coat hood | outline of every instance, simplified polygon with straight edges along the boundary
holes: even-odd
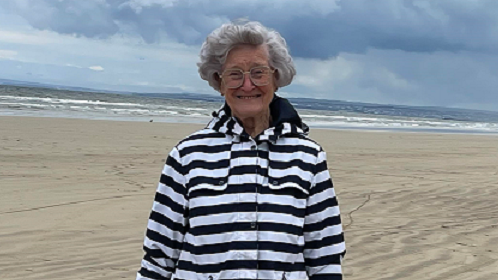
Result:
[[[285,135],[308,135],[309,129],[307,125],[303,122],[295,109],[287,99],[280,97],[275,94],[273,99],[269,105],[272,118],[272,122],[270,123],[270,127],[257,136],[255,140],[260,141],[268,140],[273,142]],[[239,120],[232,116],[230,108],[226,102],[225,103],[220,110],[213,112],[213,118],[206,127],[225,134],[249,139],[250,137],[244,130]]]

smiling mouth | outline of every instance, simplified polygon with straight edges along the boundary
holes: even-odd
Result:
[[[261,94],[257,94],[259,95],[249,96],[237,96],[238,99],[248,100],[249,99],[253,99],[261,97]]]

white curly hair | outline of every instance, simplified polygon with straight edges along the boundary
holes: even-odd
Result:
[[[212,32],[206,39],[201,48],[200,55],[200,62],[197,63],[199,73],[202,79],[208,81],[210,86],[220,92],[220,81],[219,77],[228,54],[233,48],[239,45],[255,45],[253,46],[265,45],[269,52],[269,66],[276,70],[276,86],[277,88],[289,85],[296,73],[295,67],[284,38],[277,32],[264,26],[260,22],[251,21],[247,22],[235,22],[223,25]]]

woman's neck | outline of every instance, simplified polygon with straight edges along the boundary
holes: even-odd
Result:
[[[270,127],[271,116],[269,108],[265,111],[258,115],[253,117],[241,118],[236,116],[242,124],[243,127],[246,133],[247,133],[253,138],[254,138],[265,130]]]

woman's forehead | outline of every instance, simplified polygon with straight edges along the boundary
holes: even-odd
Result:
[[[262,45],[258,46],[242,45],[243,46],[238,46],[230,51],[227,56],[224,67],[225,69],[230,68],[243,68],[259,66],[268,66],[269,57],[268,52],[266,46]]]

